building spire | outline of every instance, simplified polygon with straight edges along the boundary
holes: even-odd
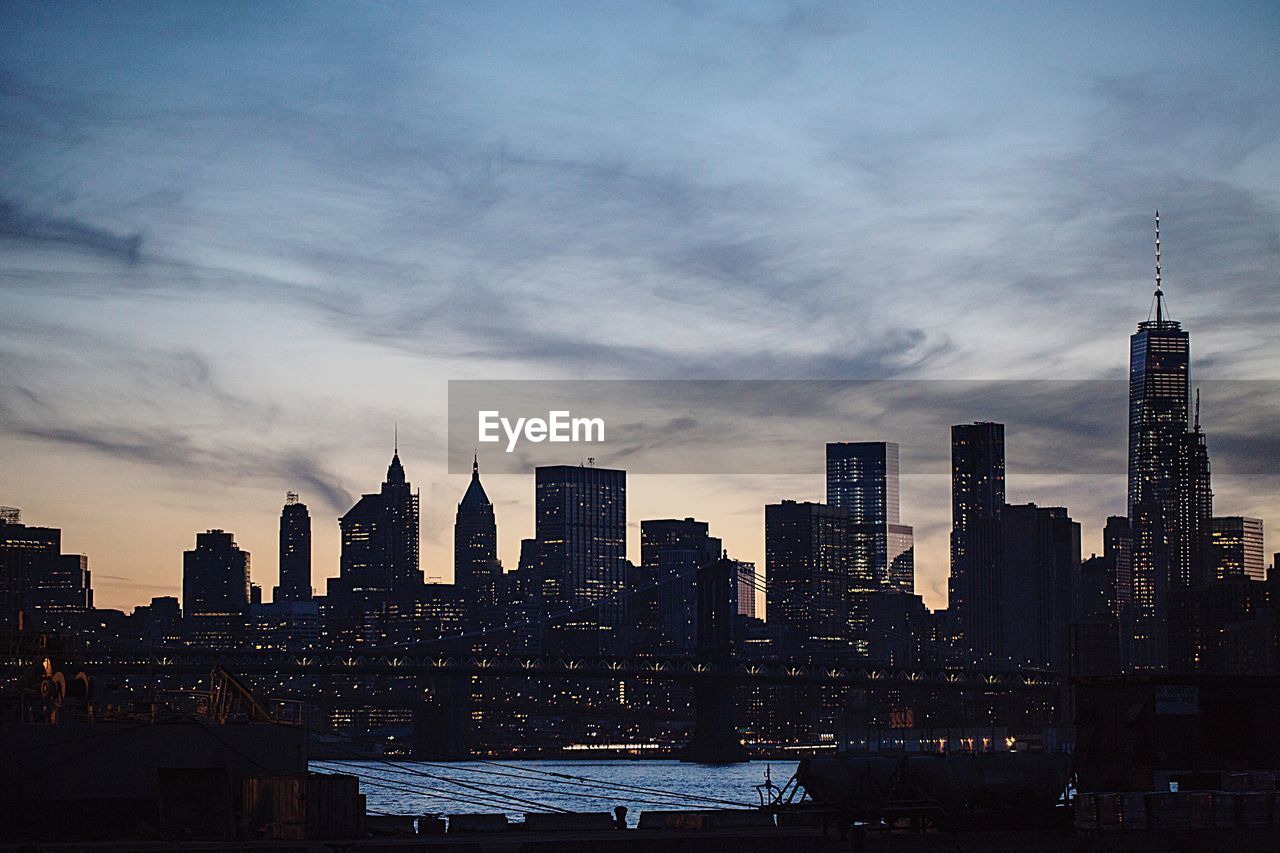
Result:
[[[1195,393],[1195,403],[1194,426],[1193,431],[1198,433],[1200,430],[1200,391],[1197,386]]]
[[[1157,324],[1164,321],[1164,309],[1162,287],[1160,234],[1160,219],[1158,209],[1155,213],[1155,288],[1156,318]]]
[[[491,503],[480,481],[478,470],[478,454],[473,457],[473,468],[471,481],[458,508],[464,509],[482,506],[489,507]]]
[[[393,421],[393,455],[398,456],[398,421]],[[1158,237],[1157,239],[1157,246],[1158,244]],[[1157,217],[1157,223],[1158,221],[1158,215]],[[1158,225],[1157,227],[1157,233],[1158,231]],[[1157,254],[1158,256],[1158,249]]]

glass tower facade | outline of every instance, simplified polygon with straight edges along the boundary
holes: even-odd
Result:
[[[914,562],[913,529],[900,523],[899,479],[899,445],[891,442],[838,442],[826,444],[827,505],[847,512],[850,520],[851,574],[852,590],[866,592],[892,588],[911,594],[914,590]]]
[[[551,605],[574,606],[592,603],[621,592],[624,586],[626,559],[626,472],[621,470],[583,466],[545,466],[536,468],[535,529],[545,582],[544,589],[552,600]]]
[[[1130,342],[1128,462],[1128,506],[1133,538],[1130,599],[1130,619],[1126,620],[1125,639],[1131,650],[1129,668],[1137,670],[1165,670],[1168,663],[1168,602],[1170,587],[1187,587],[1192,579],[1183,576],[1178,551],[1180,538],[1179,523],[1180,473],[1188,428],[1189,386],[1189,335],[1178,322],[1164,318],[1162,295],[1157,291],[1157,318],[1140,323]]]

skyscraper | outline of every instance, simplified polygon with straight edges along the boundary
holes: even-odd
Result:
[[[769,623],[781,626],[787,644],[813,650],[848,650],[854,646],[850,607],[853,583],[849,510],[823,504],[785,500],[765,507],[765,549],[766,573],[769,580],[766,600]]]
[[[952,634],[959,651],[970,657],[975,651],[972,638],[973,603],[978,592],[970,568],[971,539],[977,520],[998,517],[1005,500],[1005,457],[1004,424],[992,422],[975,422],[971,424],[952,425],[951,431],[952,529],[950,539],[951,572],[949,579],[949,617],[952,623]]]
[[[636,582],[637,591],[632,598],[634,620],[628,620],[636,630],[638,650],[649,652],[692,652],[697,641],[697,569],[719,559],[722,551],[722,540],[709,536],[709,525],[705,522],[687,518],[648,520],[641,521],[641,566]]]
[[[219,646],[235,645],[245,639],[250,598],[250,555],[238,547],[232,534],[216,528],[197,534],[195,549],[183,552],[183,597],[182,604],[188,637],[194,642]]]
[[[1103,532],[1103,556],[1111,565],[1115,576],[1114,585],[1115,589],[1114,614],[1118,619],[1122,619],[1132,602],[1132,534],[1128,517],[1111,515],[1107,519]]]
[[[468,629],[487,627],[498,615],[502,569],[497,557],[497,535],[494,509],[480,481],[477,457],[474,461],[471,481],[457,508],[454,531],[454,565],[455,581],[465,608]]]
[[[868,591],[891,588],[910,593],[914,588],[914,552],[912,527],[900,524],[899,491],[899,445],[891,442],[836,442],[827,444],[827,505],[848,511],[852,526],[850,530],[853,559],[852,580],[855,590]]]
[[[1063,508],[1004,504],[998,515],[976,518],[970,527],[968,564],[970,597],[968,604],[968,647],[972,663],[1003,668],[1034,668],[1066,673],[1068,629],[1072,611],[1071,591],[1080,567],[1080,529]]]
[[[1183,436],[1179,451],[1176,490],[1177,505],[1171,553],[1174,559],[1173,574],[1178,588],[1199,588],[1212,580],[1212,567],[1208,547],[1209,522],[1213,515],[1213,497],[1206,437],[1200,426],[1199,411],[1199,395],[1197,390],[1195,416],[1192,429]]]
[[[621,592],[624,584],[626,553],[626,471],[589,466],[560,466],[539,466],[535,473],[536,488],[535,531],[546,591],[555,606],[574,606],[592,603]]]
[[[341,535],[340,577],[329,581],[329,595],[358,594],[365,598],[404,593],[412,597],[423,585],[423,574],[419,565],[419,496],[412,491],[396,449],[388,469],[387,476],[379,493],[366,494],[340,519]]]
[[[1179,555],[1179,475],[1187,437],[1189,394],[1189,336],[1180,323],[1167,317],[1160,272],[1159,212],[1156,216],[1156,284],[1153,301],[1154,317],[1140,323],[1130,342],[1128,462],[1128,510],[1133,535],[1131,613],[1125,629],[1132,656],[1129,664],[1132,669],[1149,670],[1165,669],[1168,659],[1168,597],[1170,586],[1187,587],[1192,579],[1182,576]]]
[[[4,507],[0,513],[0,625],[17,625],[21,612],[25,628],[57,625],[61,616],[85,611],[93,607],[91,579],[86,556],[61,553],[61,530],[57,528],[35,527],[22,524],[19,509]]]
[[[311,519],[306,505],[300,502],[297,493],[289,492],[281,514],[279,533],[279,585],[274,589],[273,598],[275,602],[311,600],[313,591],[311,577]]]

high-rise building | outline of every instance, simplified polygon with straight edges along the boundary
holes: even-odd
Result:
[[[195,549],[183,552],[183,595],[182,606],[188,638],[197,643],[219,646],[235,645],[245,640],[250,599],[250,555],[238,547],[232,533],[217,529],[197,534]]]
[[[499,612],[502,569],[497,556],[497,533],[494,509],[480,481],[477,457],[474,461],[471,481],[457,508],[454,531],[454,565],[455,581],[467,614],[467,624],[470,629],[484,628],[501,622]]]
[[[971,614],[968,623],[972,664],[1008,669],[1030,668],[1066,672],[1068,629],[1072,613],[1072,590],[1080,568],[1080,529],[1063,508],[1005,504],[997,516],[974,519],[971,527],[969,565],[971,597],[967,605]]]
[[[973,617],[972,602],[978,594],[970,568],[971,539],[976,520],[997,518],[1005,501],[1005,444],[1003,423],[975,422],[951,426],[952,529],[950,539],[951,572],[949,578],[948,612],[952,628],[952,639],[962,656],[972,657],[976,649],[972,643],[970,623]]]
[[[756,618],[757,611],[756,602],[756,595],[758,583],[756,575],[756,567],[753,562],[743,561],[738,561],[738,589],[737,598],[739,615],[752,619]]]
[[[589,466],[539,466],[535,473],[536,488],[535,533],[545,586],[544,591],[556,606],[576,606],[592,603],[618,594],[623,590],[626,556],[626,471]]]
[[[1264,531],[1262,519],[1240,516],[1212,517],[1209,526],[1209,536],[1213,578],[1219,581],[1233,577],[1245,577],[1257,581],[1266,581],[1266,571],[1263,553]]]
[[[21,614],[24,627],[55,626],[65,617],[91,609],[93,605],[91,579],[86,556],[61,553],[61,529],[23,525],[18,509],[6,507],[0,514],[0,625],[17,626]]]
[[[415,595],[423,582],[423,574],[419,564],[419,498],[408,482],[396,449],[388,469],[387,476],[378,493],[366,494],[340,519],[341,535],[340,577],[329,581],[329,595],[353,594],[371,600],[384,599],[394,594]]]
[[[823,504],[785,500],[765,507],[765,549],[766,571],[769,582],[766,595],[769,623],[779,625],[789,646],[815,650],[848,650],[854,647],[850,605],[853,580],[849,510]]]
[[[697,606],[696,589],[698,569],[719,559],[722,552],[722,540],[709,536],[709,526],[706,522],[686,518],[641,521],[641,562],[635,583],[636,591],[630,598],[633,617],[628,619],[638,652],[690,652],[695,649],[697,638]]]
[[[554,628],[554,638],[548,636],[548,652],[585,653],[616,650],[626,639],[623,635],[624,606],[620,596],[627,580],[626,539],[626,471],[585,465],[573,466],[539,466],[535,472],[535,533],[539,565],[535,585],[548,618],[548,629]],[[596,602],[606,602],[597,607],[583,609]]]
[[[1115,576],[1115,616],[1122,620],[1132,603],[1132,532],[1128,518],[1123,516],[1109,516],[1103,529],[1103,539],[1104,557],[1112,563]]]
[[[1124,629],[1131,654],[1130,669],[1161,670],[1168,666],[1168,601],[1170,588],[1187,588],[1192,578],[1183,575],[1183,561],[1177,550],[1184,536],[1179,527],[1179,500],[1184,491],[1179,477],[1184,468],[1188,427],[1190,346],[1188,333],[1166,314],[1160,271],[1159,213],[1156,217],[1156,285],[1153,304],[1154,318],[1141,322],[1130,340],[1128,461],[1128,509],[1133,536],[1131,610]]]
[[[1177,505],[1172,546],[1174,584],[1178,588],[1200,588],[1212,579],[1211,559],[1208,549],[1209,522],[1213,514],[1213,497],[1206,437],[1200,426],[1199,411],[1199,397],[1197,390],[1195,416],[1192,429],[1184,435],[1180,448],[1176,488]]]
[[[296,601],[309,601],[313,595],[311,568],[311,519],[306,505],[300,502],[297,493],[289,492],[281,514],[279,530],[279,584],[273,591],[273,602]]]
[[[914,588],[914,552],[912,527],[900,524],[899,485],[899,445],[891,442],[836,442],[826,444],[827,505],[847,511],[853,526],[850,531],[853,557],[853,584],[856,591],[869,592],[891,587],[910,594]]]

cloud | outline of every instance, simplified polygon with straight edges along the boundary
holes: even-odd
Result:
[[[325,507],[341,512],[351,507],[351,493],[331,469],[322,452],[304,452],[294,438],[272,435],[277,414],[275,404],[255,402],[230,392],[218,382],[206,358],[190,350],[150,350],[95,338],[92,334],[55,325],[23,326],[0,322],[8,346],[0,349],[0,439],[33,441],[64,448],[69,447],[154,469],[160,475],[231,486],[248,478],[292,484],[318,496]],[[82,355],[91,350],[95,358],[87,364]]]
[[[93,252],[135,265],[141,260],[142,237],[140,233],[121,235],[74,218],[51,216],[28,213],[23,207],[11,200],[0,197],[0,239],[39,244],[55,244],[75,250]]]

